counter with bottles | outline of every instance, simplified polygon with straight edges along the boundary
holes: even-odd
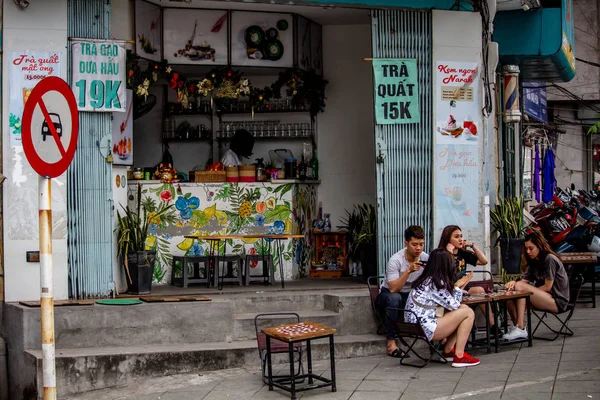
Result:
[[[289,233],[305,235],[304,239],[283,241],[282,266],[276,265],[275,279],[279,279],[278,268],[283,268],[285,280],[296,279],[307,276],[312,255],[311,250],[313,239],[310,225],[317,212],[317,181],[284,180],[262,182],[242,183],[217,182],[213,183],[198,183],[190,182],[168,183],[152,180],[130,180],[128,186],[129,207],[137,207],[137,196],[141,195],[141,204],[148,214],[150,219],[147,247],[156,249],[158,262],[154,272],[155,281],[161,284],[169,284],[171,277],[171,256],[200,255],[208,252],[209,243],[184,238],[188,235],[214,235],[264,233]],[[243,254],[263,254],[268,243],[255,240],[230,240],[227,246],[227,253]],[[156,213],[168,206],[166,213]],[[276,245],[271,249],[277,255]]]

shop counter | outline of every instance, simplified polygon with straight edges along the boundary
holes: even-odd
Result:
[[[307,276],[311,258],[313,241],[311,224],[317,213],[317,181],[278,180],[271,182],[233,183],[195,183],[191,182],[167,183],[150,180],[130,180],[128,186],[128,204],[133,210],[137,205],[137,195],[141,194],[141,205],[149,214],[150,221],[147,247],[156,248],[158,261],[154,273],[155,282],[159,284],[170,284],[172,256],[200,256],[208,253],[210,244],[204,240],[196,241],[184,236],[275,234],[287,233],[303,235],[304,239],[292,239],[284,241],[281,251],[284,280],[291,280]],[[265,254],[269,244],[256,239],[230,240],[226,243],[229,254]],[[250,268],[255,268],[259,262],[253,261]],[[169,207],[165,213],[159,213],[165,207]],[[276,271],[275,276],[279,280],[280,271]]]

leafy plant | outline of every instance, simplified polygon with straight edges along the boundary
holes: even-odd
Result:
[[[510,198],[500,199],[493,210],[491,210],[491,224],[494,232],[498,233],[498,239],[523,238],[523,196],[516,198]]]
[[[352,211],[345,210],[346,216],[341,220],[342,224],[337,227],[348,231],[350,248],[349,255],[353,261],[358,259],[361,248],[375,245],[377,226],[377,214],[374,206],[369,204],[365,204],[355,205]]]
[[[138,184],[137,195],[137,205],[136,210],[132,210],[129,206],[123,208],[124,214],[117,210],[118,225],[117,229],[118,245],[118,256],[122,256],[124,260],[124,264],[129,281],[132,282],[128,264],[127,254],[131,252],[137,252],[149,250],[156,250],[157,246],[156,240],[150,247],[147,242],[149,226],[153,221],[157,221],[161,226],[161,220],[173,218],[169,211],[173,206],[163,203],[155,208],[146,202],[142,205],[142,200],[141,185]],[[151,267],[147,258],[146,266]],[[162,224],[166,224],[163,220]]]

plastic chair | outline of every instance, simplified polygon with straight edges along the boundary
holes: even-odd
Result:
[[[532,312],[539,320],[532,333],[533,338],[541,340],[552,341],[556,340],[560,335],[569,336],[573,336],[574,333],[567,325],[573,315],[576,304],[580,294],[584,279],[582,275],[578,273],[570,282],[569,289],[570,287],[570,298],[566,310],[558,313],[553,313],[549,311],[545,311],[541,314],[542,311],[536,310],[532,308]],[[551,337],[542,337],[534,335],[540,326],[540,323],[544,325],[555,335]],[[553,316],[560,322],[560,328],[557,330],[549,326],[544,320],[551,315]],[[566,317],[562,317],[565,313]]]
[[[367,285],[369,292],[371,303],[372,309],[375,316],[378,321],[378,325],[376,333],[379,335],[385,334],[385,327],[384,325],[385,313],[377,309],[376,304],[376,300],[379,293],[379,282],[384,278],[383,274],[378,276],[372,276],[367,278]]]
[[[262,379],[265,384],[268,384],[268,380],[266,374],[266,359],[267,355],[266,344],[266,335],[260,331],[259,323],[261,319],[263,320],[270,319],[273,317],[287,317],[294,320],[294,321],[288,323],[299,323],[300,319],[299,314],[292,312],[275,312],[271,313],[265,313],[257,314],[254,319],[259,356],[261,361]],[[271,337],[271,354],[287,354],[289,351],[289,345],[286,343]],[[300,342],[293,345],[294,351],[298,356],[298,372],[294,374],[294,377],[301,375],[304,375],[304,367],[302,358],[303,352],[303,347]],[[273,376],[273,380],[277,382],[289,382],[293,378],[288,375],[279,375]],[[304,378],[300,379],[294,378],[297,383],[301,383],[304,382]]]

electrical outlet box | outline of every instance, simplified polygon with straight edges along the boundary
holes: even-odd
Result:
[[[40,255],[39,251],[27,251],[26,254],[26,262],[39,262],[40,260]]]

